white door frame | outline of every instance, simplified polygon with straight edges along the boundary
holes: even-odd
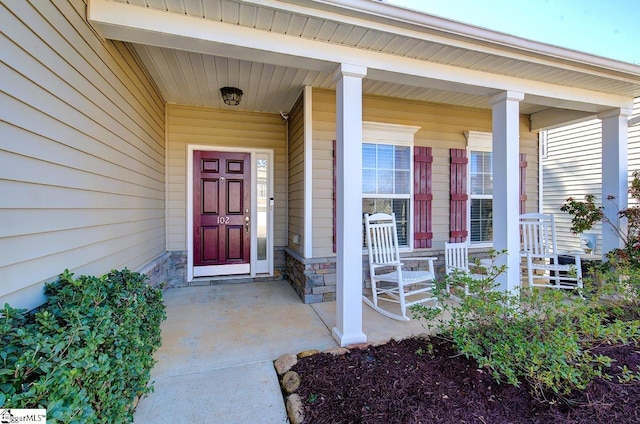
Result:
[[[229,152],[250,153],[251,167],[251,223],[250,268],[249,274],[242,274],[246,276],[255,277],[257,273],[273,276],[273,213],[274,209],[272,200],[274,196],[274,153],[272,149],[257,149],[237,147],[207,145],[187,144],[187,151],[186,205],[187,265],[187,282],[191,282],[194,278],[193,237],[193,151],[212,151]],[[267,210],[267,259],[259,263],[257,256],[257,189],[257,180],[256,161],[259,155],[268,157],[268,191],[267,196],[269,203]]]

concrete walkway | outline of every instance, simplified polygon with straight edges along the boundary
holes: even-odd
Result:
[[[338,346],[330,331],[335,325],[335,301],[305,306],[286,280],[260,283],[236,284],[169,289],[165,294],[167,321],[162,324],[163,344],[156,354],[157,363],[152,372],[155,392],[140,401],[135,414],[135,424],[148,424],[166,422],[191,424],[198,423],[257,423],[274,424],[287,422],[286,412],[273,361],[283,354],[312,349],[324,350]],[[415,335],[425,331],[418,321],[402,322],[390,320],[363,305],[363,329],[370,342],[378,342]]]

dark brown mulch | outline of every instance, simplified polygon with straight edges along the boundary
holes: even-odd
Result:
[[[640,423],[640,383],[620,384],[615,377],[609,381],[599,378],[592,382],[585,391],[572,395],[570,407],[566,402],[542,403],[531,397],[526,387],[517,388],[506,384],[497,384],[487,370],[480,370],[475,362],[455,353],[450,343],[432,338],[433,355],[429,355],[429,341],[422,339],[409,339],[399,342],[394,341],[381,345],[352,350],[347,354],[336,356],[326,353],[317,354],[300,360],[293,368],[303,379],[298,392],[305,404],[305,423],[331,423],[404,424],[433,423],[452,424],[477,423],[481,424],[498,423],[569,423],[574,424],[613,423],[617,424]],[[600,348],[601,352],[615,359],[610,375],[619,374],[618,368],[626,364],[629,369],[638,371],[640,364],[640,349],[632,345]]]

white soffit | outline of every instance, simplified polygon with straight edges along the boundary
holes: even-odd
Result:
[[[555,108],[545,110],[531,114],[530,120],[531,124],[531,130],[536,131],[547,130],[558,127],[586,121],[592,119],[596,118],[597,114],[580,111]]]
[[[357,63],[370,68],[364,89],[366,94],[381,94],[367,90],[367,84],[393,97],[402,97],[401,92],[411,93],[416,100],[434,100],[425,96],[438,93],[442,102],[477,107],[488,107],[479,103],[482,98],[502,90],[514,90],[528,93],[521,111],[527,110],[527,103],[545,106],[530,111],[537,111],[549,107],[566,107],[598,112],[607,108],[628,106],[630,96],[640,95],[640,67],[541,44],[368,0],[285,1],[267,0],[113,0],[89,0],[88,17],[105,37],[169,50],[189,51],[195,54],[271,66],[298,69],[300,79],[327,88],[327,74],[339,63]],[[185,66],[194,66],[194,70],[183,69],[179,71],[158,65],[157,75],[162,74],[167,81],[170,75],[201,74],[200,63],[211,59],[192,58]],[[143,60],[147,66],[158,60],[159,54],[148,54]],[[474,98],[460,102],[461,95]],[[384,89],[378,82],[389,83]]]

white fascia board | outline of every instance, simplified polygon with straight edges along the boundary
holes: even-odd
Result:
[[[89,0],[87,11],[88,20],[105,38],[128,42],[213,55],[276,65],[291,66],[323,72],[333,72],[337,63],[314,59],[308,55],[288,54],[281,47],[270,43],[290,42],[291,36],[278,40],[273,38],[272,33],[210,20],[198,18],[106,0]]]
[[[487,105],[489,105],[489,98],[504,91],[511,91],[525,93],[524,102],[532,104],[580,110],[597,113],[610,108],[629,108],[633,103],[633,98],[624,96],[524,79],[470,70],[463,68],[430,63],[403,58],[387,57],[391,62],[388,67],[392,69],[381,69],[381,63],[377,61],[368,65],[369,69],[368,76],[374,80],[395,83],[402,83],[414,86],[459,92],[487,97]]]
[[[605,70],[612,70],[623,73],[640,74],[640,66],[620,61],[530,40],[432,15],[415,10],[372,0],[243,0],[243,2],[278,10],[288,13],[294,13],[391,33],[480,52],[565,69],[601,76],[609,76]],[[578,65],[589,65],[589,69]],[[628,80],[635,83],[638,79]]]
[[[492,95],[500,91],[513,91],[527,93],[527,100],[538,98],[559,99],[574,104],[598,105],[602,107],[599,111],[609,108],[629,107],[634,99],[623,96],[500,75],[458,67],[432,63],[313,40],[290,36],[221,22],[161,11],[104,0],[90,0],[88,10],[88,18],[102,33],[105,37],[125,41],[233,58],[321,71],[333,71],[337,65],[342,63],[359,65],[368,68],[368,78],[398,83],[415,83],[426,79],[437,80],[447,89],[462,93]]]

